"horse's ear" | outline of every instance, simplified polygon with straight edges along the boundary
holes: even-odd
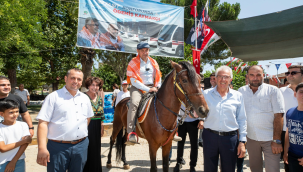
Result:
[[[182,70],[182,66],[170,60],[170,61],[172,68],[173,68],[178,72]]]

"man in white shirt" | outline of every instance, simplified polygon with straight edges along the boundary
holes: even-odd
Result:
[[[130,97],[130,92],[128,90],[128,84],[126,80],[125,79],[122,83],[122,86],[123,90],[118,93],[117,96],[116,102],[115,106],[117,106],[118,103],[125,98]]]
[[[286,125],[286,114],[287,112],[290,108],[298,106],[298,103],[296,98],[294,95],[294,91],[299,83],[301,83],[303,79],[303,66],[297,65],[293,65],[288,68],[288,72],[285,73],[287,79],[290,84],[285,87],[280,88],[281,91],[284,98],[284,102],[285,112],[283,119],[284,117],[283,129],[281,137],[282,143],[283,149],[284,147],[285,133],[287,128]],[[288,164],[284,163],[284,167],[286,172],[288,172],[289,171],[288,166]],[[282,155],[283,158],[284,151],[281,153]]]
[[[283,123],[284,105],[283,97],[281,91],[277,87],[263,83],[263,79],[264,75],[263,70],[259,65],[255,65],[248,68],[247,77],[249,84],[238,89],[238,91],[242,93],[244,100],[245,108],[247,119],[247,144],[246,146],[249,154],[249,158],[250,168],[252,172],[263,172],[263,166],[262,153],[263,151],[265,162],[265,166],[266,172],[280,172],[280,167],[279,163],[280,159],[280,153],[282,152],[281,137]]]
[[[91,117],[94,115],[89,97],[78,90],[82,86],[83,74],[81,70],[75,68],[68,71],[65,77],[65,81],[66,85],[63,88],[52,93],[47,96],[37,117],[39,121],[37,137],[38,139],[38,148],[37,163],[47,167],[47,172],[65,172],[66,170],[74,172],[82,172],[87,159],[88,140],[87,136],[88,132],[87,128]]]
[[[17,95],[22,98],[22,101],[23,99],[25,105],[28,106],[30,103],[30,95],[27,89],[24,89],[24,84],[20,84],[19,87],[20,88],[15,90],[15,95]]]
[[[143,93],[148,92],[157,92],[161,84],[161,74],[158,63],[153,59],[149,55],[149,43],[142,42],[137,45],[138,56],[132,59],[129,63],[127,69],[127,82],[132,84],[132,87],[130,89],[131,100],[130,101],[130,105],[127,116],[127,133],[130,134],[129,139],[126,143],[129,144],[133,144],[137,143],[137,141],[134,129],[135,129],[134,124],[136,116],[135,116],[141,99],[143,95]]]

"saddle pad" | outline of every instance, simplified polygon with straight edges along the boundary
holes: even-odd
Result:
[[[141,123],[143,122],[145,118],[149,108],[149,106],[153,97],[155,96],[155,93],[151,93],[147,92],[149,93],[145,93],[142,97],[138,106],[138,108],[136,113],[137,119],[138,117],[138,122]]]
[[[144,122],[145,119],[148,113],[150,106],[151,103],[153,99],[153,97],[151,97],[145,102],[143,103],[146,103],[142,105],[142,107],[141,111],[138,116],[138,122],[140,123]]]

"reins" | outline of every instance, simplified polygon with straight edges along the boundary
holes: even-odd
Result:
[[[182,124],[188,113],[185,113],[188,112],[191,114],[189,109],[194,106],[193,105],[191,101],[190,101],[188,97],[193,96],[197,96],[202,94],[204,93],[196,93],[190,94],[188,95],[184,90],[181,84],[180,83],[178,76],[180,74],[183,72],[187,71],[187,69],[184,69],[180,71],[181,72],[176,73],[173,79],[174,79],[174,92],[176,97],[177,97],[181,104],[183,104],[185,108],[185,111],[184,115],[180,115],[177,113],[173,111],[166,106],[164,104],[157,96],[158,93],[156,93],[154,103],[155,115],[156,113],[157,120],[161,127],[166,131],[171,132],[170,136],[169,137],[165,143],[162,146],[166,145],[175,132],[174,131]],[[166,129],[161,123],[158,116],[156,107],[156,103],[157,99],[159,101],[161,105],[177,117],[181,117],[181,119],[179,123],[177,119],[177,123],[174,129],[170,130]],[[177,95],[176,92],[176,86],[180,92],[185,96],[186,100],[189,104],[189,107],[186,106]],[[177,77],[177,81],[176,79]]]

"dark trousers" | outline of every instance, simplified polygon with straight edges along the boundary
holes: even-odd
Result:
[[[244,158],[237,158],[237,166],[236,164],[237,168],[237,172],[243,172],[243,170]]]
[[[70,172],[82,172],[87,159],[87,153],[89,141],[87,137],[86,139],[76,144],[59,143],[48,140],[47,147],[48,150],[50,154],[50,162],[47,163],[47,171],[50,172],[66,172],[67,169]]]
[[[282,131],[281,138],[282,145],[283,151],[281,153],[281,159],[283,159],[284,151],[285,137],[285,135],[286,131]],[[287,165],[284,161],[284,166],[285,172],[289,172],[289,170],[288,163]]]
[[[88,135],[89,141],[88,150],[87,159],[83,172],[102,172],[101,155],[101,119],[96,119],[98,120],[91,120],[89,125],[88,128]]]
[[[300,165],[298,159],[303,157],[297,156],[298,155],[291,153],[293,152],[288,152],[288,162],[289,172],[303,172],[303,166]]]
[[[222,172],[235,172],[235,168],[237,159],[237,157],[238,135],[228,136],[220,136],[217,134],[213,133],[206,129],[204,129],[202,134],[203,140],[204,168],[204,172],[217,172],[219,155],[220,155],[221,165]]]
[[[182,159],[183,159],[184,147],[187,132],[189,135],[190,143],[191,147],[190,156],[190,165],[191,167],[195,167],[197,162],[198,152],[198,129],[197,127],[199,122],[197,119],[196,121],[190,122],[185,122],[181,125],[178,128],[178,136],[182,138],[182,139],[183,140],[178,142],[177,153],[177,163],[181,163]]]

